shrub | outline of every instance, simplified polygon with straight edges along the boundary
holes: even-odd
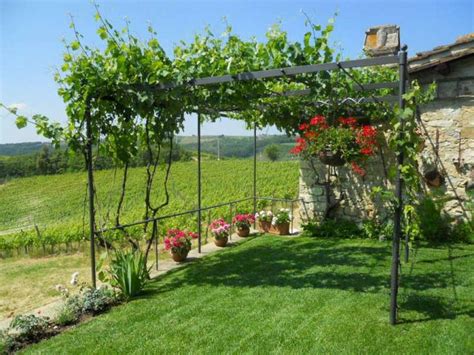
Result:
[[[462,242],[473,243],[474,241],[474,220],[472,219],[468,221],[462,221],[460,222],[455,224],[452,228],[452,239]]]
[[[125,252],[117,251],[113,260],[111,261],[109,271],[111,284],[119,289],[126,300],[127,300],[139,294],[144,287],[146,282],[149,278],[149,270],[147,267],[144,256],[140,251],[135,251]]]
[[[323,238],[357,238],[380,239],[391,239],[393,232],[393,223],[390,221],[384,223],[374,219],[366,220],[359,224],[353,221],[342,219],[330,219],[319,222],[314,220],[310,221],[302,226],[304,235],[309,236]]]
[[[102,312],[109,308],[112,304],[116,302],[115,292],[106,286],[102,286],[96,289],[92,288],[87,288],[82,291],[82,313],[88,313],[97,314]]]
[[[422,238],[429,241],[443,242],[450,240],[450,218],[442,212],[443,205],[443,201],[439,200],[437,201],[430,197],[425,197],[420,202],[417,208],[420,231]]]
[[[363,237],[370,239],[378,239],[380,240],[391,239],[393,235],[393,223],[391,220],[385,223],[381,222],[376,219],[369,219],[362,222],[361,227],[363,233]]]
[[[17,346],[17,342],[15,339],[15,337],[10,334],[6,331],[1,331],[0,329],[0,354],[6,354],[13,353],[15,349]]]
[[[50,324],[49,320],[45,317],[41,317],[31,314],[29,315],[19,315],[14,318],[9,327],[17,330],[20,336],[28,340],[37,340],[43,337],[43,336],[47,331]]]
[[[64,304],[63,304],[56,316],[54,320],[54,323],[60,326],[64,326],[76,323],[78,321],[79,317],[79,313],[74,310],[76,309],[69,307],[66,303]]]
[[[355,222],[347,220],[341,219],[336,220],[334,219],[330,219],[320,222],[314,221],[310,221],[302,226],[305,235],[310,236],[322,238],[360,238],[364,237],[364,233],[358,226]]]

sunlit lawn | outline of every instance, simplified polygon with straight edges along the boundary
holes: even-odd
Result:
[[[0,259],[0,319],[4,318],[10,315],[32,310],[36,308],[44,305],[58,298],[58,294],[54,287],[56,284],[66,284],[70,279],[72,272],[80,272],[82,281],[89,282],[90,278],[89,257],[81,253],[74,254],[37,258],[21,257]]]
[[[390,247],[388,243],[356,240],[321,240],[306,238],[284,238],[263,236],[203,259],[152,282],[143,296],[58,336],[31,347],[26,351],[46,353],[199,353],[206,354],[229,353],[353,353],[470,354],[474,353],[474,245],[431,247],[420,247],[413,255],[410,264],[403,266],[402,285],[400,292],[400,324],[394,327],[388,324]]]

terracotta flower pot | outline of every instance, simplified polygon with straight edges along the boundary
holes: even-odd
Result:
[[[442,174],[437,170],[432,170],[425,173],[424,176],[426,183],[431,187],[440,187],[444,182],[444,178]]]
[[[243,238],[248,237],[250,232],[250,228],[247,226],[243,227],[239,227],[237,228],[237,232],[238,236]]]
[[[259,221],[259,230],[263,232],[269,232],[269,231],[271,227],[271,222],[267,221]]]
[[[318,155],[319,159],[323,164],[333,166],[340,166],[344,165],[347,161],[341,156],[343,155],[339,152],[334,153],[331,151],[327,150],[325,151],[321,151]]]
[[[172,251],[171,252],[172,259],[176,262],[182,262],[186,259],[189,252],[189,250],[184,253],[176,253]]]
[[[214,242],[216,246],[221,247],[225,247],[227,245],[228,241],[228,237],[222,237],[218,239],[214,238]]]
[[[285,223],[277,224],[276,227],[277,230],[279,235],[289,235],[290,233],[290,223],[289,222]]]

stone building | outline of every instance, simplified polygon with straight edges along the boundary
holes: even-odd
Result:
[[[468,191],[474,188],[474,33],[461,37],[451,44],[437,47],[430,51],[419,53],[409,59],[409,72],[410,80],[416,79],[422,84],[437,83],[437,95],[434,101],[420,108],[422,124],[420,130],[424,135],[426,144],[420,154],[420,173],[424,178],[424,191],[442,195],[446,201],[444,210],[453,217],[461,218],[469,215],[467,204],[469,198]],[[367,175],[363,178],[355,174],[346,166],[335,168],[325,166],[316,159],[310,162],[302,162],[300,178],[300,198],[304,201],[301,206],[302,218],[314,216],[319,217],[329,214],[358,220],[376,215],[383,217],[383,213],[391,213],[379,206],[370,195],[373,186],[384,186],[392,188],[389,177],[390,166],[394,163],[393,155],[386,146],[381,148],[379,156],[370,159]],[[331,188],[327,185],[328,180],[333,183]]]

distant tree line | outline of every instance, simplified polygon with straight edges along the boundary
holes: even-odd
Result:
[[[0,144],[0,179],[40,175],[59,174],[69,172],[83,171],[85,166],[84,156],[72,153],[64,146],[59,149],[53,149],[49,143],[35,142],[31,143]],[[228,158],[248,158],[253,156],[254,150],[253,136],[225,136],[203,136],[202,143],[202,152],[208,155],[205,159],[215,159],[218,155],[221,159]],[[289,149],[286,145],[294,142],[294,138],[282,135],[270,135],[268,136],[258,136],[257,141],[257,152],[263,153],[266,158],[272,161],[283,159]],[[171,157],[172,161],[189,161],[197,152],[197,136],[178,136],[174,143]],[[96,152],[94,162],[94,166],[97,170],[114,168],[115,164],[110,158]],[[145,166],[148,153],[144,148],[131,163],[131,167]],[[161,151],[162,158],[169,157],[169,148]]]
[[[72,154],[66,148],[54,149],[49,144],[42,144],[39,151],[34,153],[8,156],[0,156],[0,179],[41,175],[59,174],[67,172],[72,172],[83,171],[85,167],[84,157],[82,155]],[[115,167],[114,161],[110,158],[100,154],[96,150],[94,162],[94,168],[98,170],[108,169]],[[191,152],[185,150],[180,146],[175,144],[171,156],[172,161],[181,161],[191,160],[192,156]],[[145,150],[141,150],[137,156],[132,162],[131,167],[135,167],[144,166],[148,160],[146,158],[149,153]],[[161,151],[161,155],[163,163],[169,156],[169,148]]]
[[[254,152],[254,145],[253,136],[223,136],[209,136],[203,137],[202,146],[202,151],[223,157],[234,158],[247,158],[253,156]],[[289,137],[285,135],[264,135],[257,137],[257,152],[261,152],[269,145],[278,145],[294,143],[294,137]],[[193,151],[197,149],[197,141],[196,137],[178,137],[176,141],[186,149]],[[275,147],[271,149],[275,152]]]

